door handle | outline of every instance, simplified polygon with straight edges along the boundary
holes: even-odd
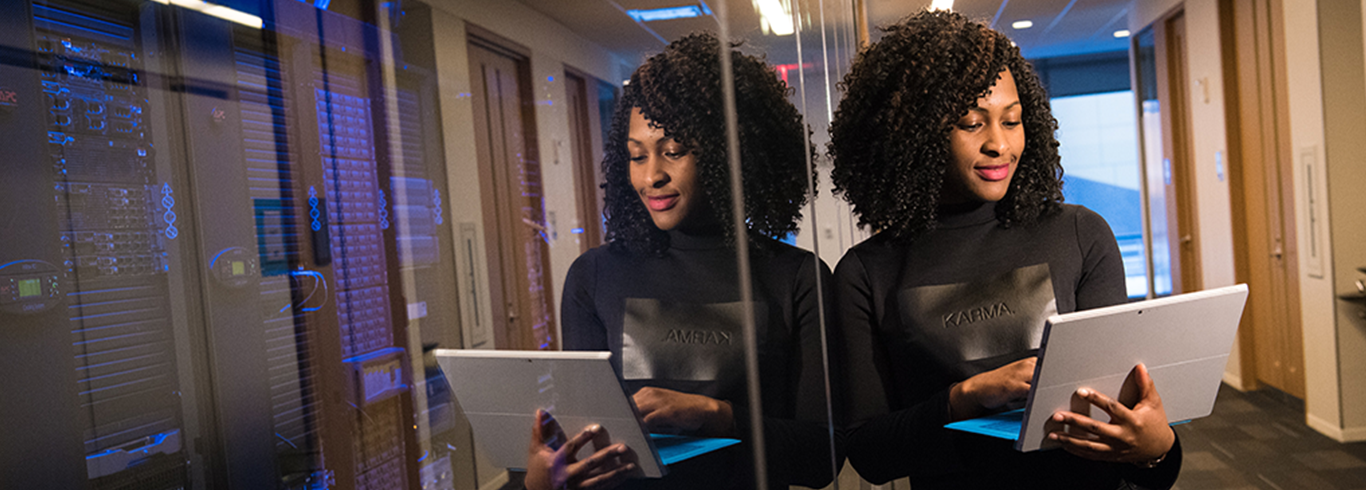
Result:
[[[517,316],[516,308],[514,303],[510,302],[507,304],[508,318],[508,323],[515,323]]]

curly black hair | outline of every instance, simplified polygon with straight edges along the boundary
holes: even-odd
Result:
[[[721,88],[720,41],[709,33],[695,33],[671,43],[663,52],[650,58],[633,73],[615,109],[604,156],[606,237],[613,248],[638,252],[661,253],[669,247],[668,235],[656,227],[630,180],[630,157],[627,147],[631,110],[638,107],[647,120],[694,152],[701,197],[711,205],[694,208],[694,212],[711,212],[722,227],[728,243],[734,244],[737,236],[732,218],[733,206],[730,197],[730,173],[726,153],[726,129]],[[787,98],[792,91],[761,58],[732,51],[745,212],[750,242],[759,237],[781,238],[795,231],[807,198],[806,159],[814,153],[800,114]]]
[[[1055,133],[1058,124],[1051,114],[1049,100],[1037,74],[1008,37],[960,14],[947,11],[922,11],[883,29],[886,36],[860,52],[840,86],[846,92],[832,121],[829,152],[834,164],[832,175],[835,191],[852,204],[861,224],[900,240],[911,240],[934,228],[945,172],[953,160],[948,144],[952,124],[965,115],[993,87],[1004,69],[1011,70],[1022,106],[1026,145],[1006,194],[996,207],[997,220],[1003,226],[1031,223],[1062,207],[1062,172]]]

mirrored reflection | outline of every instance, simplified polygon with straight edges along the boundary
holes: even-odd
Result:
[[[828,167],[822,156],[837,79],[854,51],[849,2],[729,2],[738,123],[725,124],[716,5],[692,4],[693,18],[663,19],[609,2],[491,1],[390,2],[2,0],[0,6],[0,128],[6,136],[5,242],[0,247],[0,362],[9,396],[0,406],[4,488],[172,489],[177,488],[488,488],[522,483],[521,465],[499,463],[469,413],[494,399],[457,399],[450,382],[468,374],[441,369],[436,353],[445,349],[517,351],[602,350],[649,431],[742,441],[667,467],[673,479],[624,481],[629,486],[825,486],[834,476],[823,319],[828,267],[855,238],[842,203],[812,192]],[[568,409],[568,377],[538,379],[551,416]],[[741,136],[742,198],[731,201],[727,131]],[[524,457],[529,433],[547,419],[529,408],[508,423]],[[629,449],[638,457],[652,457],[669,439]],[[567,439],[579,428],[560,415]]]

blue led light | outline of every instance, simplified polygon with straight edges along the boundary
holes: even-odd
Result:
[[[383,230],[387,230],[390,225],[388,218],[387,203],[384,191],[380,188],[379,193],[379,218],[380,228]]]
[[[434,220],[435,224],[440,225],[444,223],[442,201],[439,189],[432,189],[432,197]]]
[[[570,233],[577,234],[581,234],[585,231],[584,230],[583,228],[572,228]]]
[[[311,219],[310,227],[314,232],[321,231],[321,223],[319,219],[321,215],[321,211],[319,209],[320,202],[317,196],[316,186],[310,186],[309,191],[309,198],[308,203],[310,208],[309,215]]]
[[[177,217],[173,210],[175,203],[173,196],[173,190],[168,182],[164,183],[160,191],[163,196],[161,201],[162,207],[166,210],[163,214],[163,219],[167,226],[164,231],[165,236],[169,239],[175,239],[178,235],[178,229],[173,225]]]
[[[647,22],[685,18],[691,18],[703,15],[702,10],[696,6],[683,6],[679,7],[674,7],[644,10],[638,9],[628,10],[627,13],[630,17],[638,22]]]

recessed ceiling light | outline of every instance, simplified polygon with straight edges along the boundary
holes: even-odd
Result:
[[[260,17],[220,5],[205,2],[201,0],[153,0],[160,4],[173,5],[192,10],[233,22],[259,29],[263,28],[263,22]]]
[[[1114,38],[1127,38],[1131,34],[1129,30],[1118,30],[1113,33]]]
[[[952,10],[954,2],[954,0],[933,0],[928,10]]]
[[[1019,20],[1012,23],[1012,28],[1019,30],[1028,29],[1033,26],[1033,22],[1030,20]]]
[[[698,17],[704,14],[698,6],[681,6],[675,7],[641,10],[643,9],[628,10],[627,13],[630,17],[639,22],[646,22]]]
[[[791,11],[779,0],[752,0],[753,6],[761,18],[761,26],[765,34],[771,33],[776,36],[785,36],[795,33]]]

